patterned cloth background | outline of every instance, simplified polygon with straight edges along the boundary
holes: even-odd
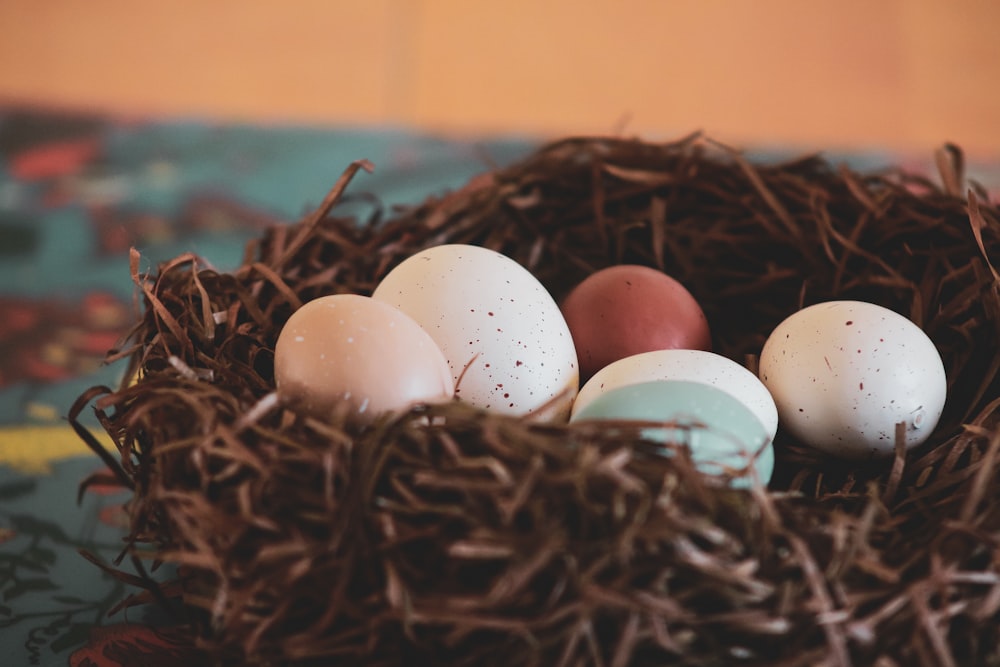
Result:
[[[117,385],[122,365],[102,365],[103,356],[138,315],[128,270],[128,249],[135,246],[142,254],[143,270],[190,250],[224,271],[241,262],[245,243],[269,224],[295,220],[317,205],[348,163],[363,157],[375,162],[376,173],[357,175],[342,213],[367,217],[380,203],[386,211],[455,188],[489,166],[508,164],[538,145],[528,138],[473,141],[449,140],[395,130],[210,124],[186,120],[137,120],[0,107],[0,664],[105,667],[124,665],[199,665],[204,661],[175,637],[169,619],[152,607],[107,615],[130,591],[80,555],[81,548],[110,563],[120,552],[124,530],[121,492],[99,488],[76,502],[78,481],[102,467],[66,425],[64,417],[75,397],[92,384]],[[863,169],[899,164],[928,171],[932,155],[918,158],[874,152],[830,157]],[[970,167],[970,175],[997,192],[1000,187],[1000,159]],[[779,149],[750,154],[761,161],[788,155]]]

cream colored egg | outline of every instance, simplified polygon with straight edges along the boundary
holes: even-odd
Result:
[[[604,367],[585,383],[575,400],[572,412],[575,415],[600,396],[621,387],[652,381],[671,380],[697,382],[710,385],[727,393],[748,407],[764,427],[769,437],[773,439],[778,425],[778,414],[774,401],[767,389],[755,375],[743,366],[721,355],[707,351],[683,349],[667,349],[642,353],[623,358]]]
[[[479,246],[453,244],[431,247],[406,259],[385,276],[372,296],[408,314],[426,330],[442,350],[450,366],[458,399],[500,413],[558,420],[566,420],[578,388],[579,375],[575,348],[567,325],[555,301],[541,283],[520,264],[500,253]]]
[[[275,378],[279,396],[292,408],[321,419],[331,418],[337,406],[346,405],[355,417],[367,420],[387,411],[402,410],[416,403],[428,403],[448,400],[453,396],[454,384],[444,355],[426,332],[408,316],[385,303],[354,294],[329,295],[310,301],[294,312],[281,330],[275,349]]]
[[[768,338],[760,355],[759,374],[776,401],[782,428],[807,445],[843,458],[858,460],[890,457],[894,450],[896,423],[905,424],[905,445],[909,448],[925,441],[938,423],[946,399],[946,378],[942,360],[932,341],[919,327],[904,316],[876,304],[857,301],[833,301],[805,307],[780,323]]]

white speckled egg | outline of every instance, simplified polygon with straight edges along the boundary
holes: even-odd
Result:
[[[833,301],[806,307],[781,322],[767,339],[760,357],[759,374],[777,404],[781,427],[805,444],[843,458],[860,460],[890,457],[894,449],[896,423],[905,422],[907,449],[926,441],[942,414],[946,393],[946,378],[942,360],[932,341],[916,324],[894,311],[871,303],[856,301]]]
[[[755,375],[743,366],[721,355],[707,351],[687,349],[666,349],[646,352],[625,357],[602,368],[582,387],[573,405],[573,415],[579,412],[601,395],[620,387],[657,380],[675,380],[697,382],[711,385],[733,396],[751,410],[767,431],[769,438],[774,438],[778,424],[778,415],[775,403],[767,389]]]
[[[577,357],[570,331],[554,299],[532,274],[506,255],[478,246],[451,244],[429,248],[410,257],[389,272],[374,291],[373,298],[393,305],[417,321],[433,338],[446,356],[456,383],[456,398],[474,405],[502,413],[565,421],[579,384]]]

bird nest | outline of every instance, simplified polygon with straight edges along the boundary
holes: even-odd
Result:
[[[989,258],[1000,252],[1000,211],[978,184],[964,182],[961,151],[949,145],[937,154],[941,183],[897,170],[863,174],[816,156],[763,165],[699,136],[664,144],[588,136],[551,142],[514,165],[479,175],[464,188],[381,220],[345,219],[330,211],[362,163],[351,164],[318,211],[293,225],[275,226],[251,243],[240,269],[223,274],[186,254],[142,275],[134,253],[131,274],[147,306],[128,343],[113,356],[130,358],[130,382],[115,390],[98,386],[78,399],[70,420],[132,494],[126,551],[136,573],[105,565],[142,589],[122,604],[157,601],[181,614],[195,643],[221,664],[320,665],[923,665],[1000,664],[1000,282]],[[819,455],[778,430],[776,470],[768,488],[732,489],[698,472],[682,446],[670,457],[635,428],[541,423],[453,403],[419,406],[363,425],[339,418],[317,422],[278,400],[274,384],[274,344],[284,322],[303,302],[329,293],[369,294],[390,269],[419,250],[443,243],[479,244],[502,252],[525,266],[559,299],[588,274],[621,262],[657,267],[680,281],[698,299],[712,327],[714,351],[751,367],[771,329],[802,306],[830,299],[868,300],[906,315],[934,340],[946,367],[949,401],[929,441],[881,463],[844,463]],[[118,450],[106,451],[77,418],[90,404]],[[145,574],[160,562],[175,565],[165,577]]]

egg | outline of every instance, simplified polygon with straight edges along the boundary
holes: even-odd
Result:
[[[812,305],[791,315],[775,328],[764,344],[759,361],[759,375],[776,402],[781,428],[811,447],[846,459],[863,460],[889,457],[894,452],[896,423],[905,423],[905,445],[908,449],[926,441],[939,421],[946,399],[946,376],[941,358],[931,339],[911,320],[885,307],[866,302],[841,300]]]
[[[283,327],[276,342],[274,363],[277,392],[284,402],[311,416],[326,420],[332,418],[336,405],[345,404],[352,416],[368,419],[385,412],[405,409],[414,404],[445,401],[453,397],[454,385],[450,370],[443,354],[431,337],[408,316],[387,304],[364,296],[349,294],[337,294],[318,298],[308,302],[293,313]]]
[[[699,304],[683,285],[665,273],[649,267],[634,265],[617,265],[597,271],[578,284],[563,300],[561,307],[572,334],[579,358],[581,376],[585,379],[616,360],[643,352],[662,349],[711,349],[711,337],[707,319]]]
[[[778,425],[778,412],[771,394],[757,376],[743,366],[721,355],[703,350],[672,349],[646,352],[618,360],[601,369],[583,385],[574,402],[572,413],[577,413],[601,395],[623,386],[656,380],[678,380],[698,382],[708,384],[729,394],[746,405],[763,425],[770,439],[775,436]]]
[[[511,258],[483,247],[459,244],[450,244],[427,248],[398,264],[378,283],[372,297],[399,309],[419,323],[437,343],[448,361],[459,400],[496,412],[548,420],[566,420],[579,385],[577,358],[570,331],[553,297],[533,275]]]
[[[754,476],[764,485],[770,481],[774,467],[774,453],[771,439],[764,426],[748,407],[726,392],[709,384],[679,380],[659,380],[618,387],[596,397],[571,417],[571,424],[591,420],[630,420],[676,422],[672,425],[643,429],[643,437],[654,441],[682,443],[688,446],[693,462],[700,471],[707,474],[733,473],[730,485],[737,488],[751,486]]]

